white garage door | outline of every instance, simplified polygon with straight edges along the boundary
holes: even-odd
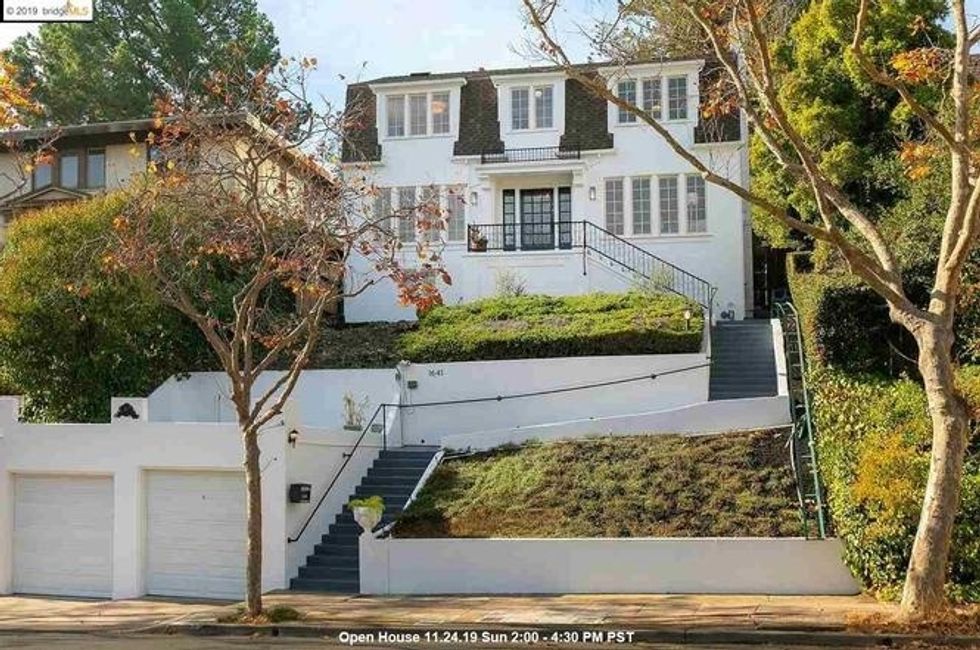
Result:
[[[241,473],[152,471],[147,473],[147,578],[146,590],[148,594],[193,597],[229,598],[238,599],[245,595],[245,525],[246,517],[244,477]]]
[[[113,483],[110,477],[48,476],[15,476],[14,482],[13,585],[15,592],[59,595],[111,597],[112,584]]]

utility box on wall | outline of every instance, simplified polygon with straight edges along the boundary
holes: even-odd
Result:
[[[289,503],[309,503],[311,496],[311,484],[303,483],[293,483],[289,485],[288,496]]]

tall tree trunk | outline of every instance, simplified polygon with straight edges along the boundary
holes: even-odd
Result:
[[[959,506],[964,459],[968,438],[968,416],[965,402],[956,390],[951,351],[953,336],[951,329],[929,323],[920,329],[916,337],[919,347],[918,367],[924,383],[933,430],[931,459],[923,505],[902,596],[901,615],[907,619],[918,619],[930,617],[942,609],[945,603],[944,591],[954,522]]]
[[[257,431],[247,429],[244,433],[246,493],[247,497],[247,554],[246,577],[246,611],[248,616],[253,617],[262,614],[262,520],[260,456]]]

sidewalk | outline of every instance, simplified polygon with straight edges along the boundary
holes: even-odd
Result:
[[[889,643],[912,639],[936,641],[936,636],[905,637],[901,635],[869,634],[848,627],[853,620],[894,614],[894,605],[880,603],[866,596],[832,597],[713,595],[584,595],[375,597],[284,592],[266,595],[265,606],[284,605],[296,609],[304,616],[301,621],[256,627],[217,622],[236,612],[240,604],[147,598],[121,601],[110,601],[14,596],[0,597],[0,635],[18,632],[109,633],[126,635],[143,632],[240,636],[258,634],[333,638],[342,631],[375,630],[478,630],[532,628],[540,630],[621,630],[637,632],[637,640],[667,642],[803,644],[827,645]],[[948,639],[955,644],[978,648],[980,637]]]

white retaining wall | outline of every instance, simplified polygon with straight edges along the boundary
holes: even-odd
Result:
[[[401,433],[404,444],[439,444],[444,438],[463,434],[587,418],[669,409],[707,401],[709,370],[706,354],[689,354],[539,359],[432,364],[400,364],[402,405],[516,394],[586,385],[695,367],[691,370],[628,383],[517,399],[431,407],[403,408]],[[416,389],[407,388],[411,381],[417,382]]]
[[[698,435],[790,426],[789,404],[786,395],[735,400],[708,401],[660,411],[592,418],[520,427],[514,427],[442,437],[442,444],[449,449],[480,451],[508,444],[520,444],[530,441],[550,441],[598,436],[675,434]]]
[[[296,406],[298,422],[306,425],[341,430],[344,424],[343,397],[349,391],[357,401],[366,403],[362,411],[366,421],[379,403],[397,401],[397,388],[394,369],[340,369],[336,370],[304,370],[290,398]],[[172,377],[150,394],[150,420],[160,422],[236,422],[236,416],[229,397],[230,393],[228,376],[222,372],[195,372],[181,378]],[[280,376],[280,372],[269,372],[262,375],[256,383],[254,394],[259,396]]]
[[[859,587],[841,560],[841,546],[837,539],[811,540],[788,538],[474,539],[378,539],[363,534],[360,541],[360,577],[362,594],[528,594],[551,593],[719,593],[805,595],[847,595],[859,593]]]

